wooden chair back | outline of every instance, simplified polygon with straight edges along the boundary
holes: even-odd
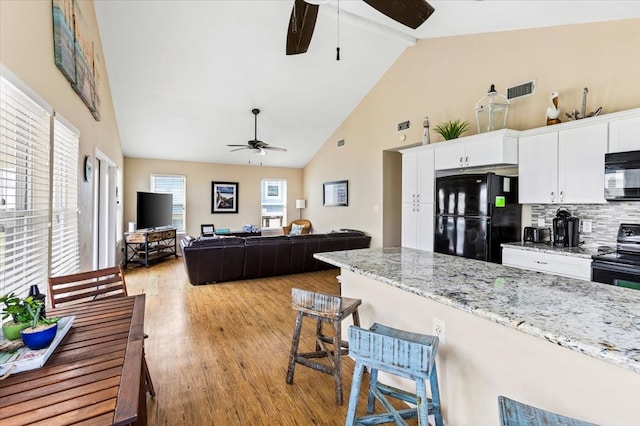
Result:
[[[127,296],[126,284],[121,266],[115,266],[108,268],[56,277],[49,277],[49,291],[52,309],[59,305],[80,303],[93,301],[98,299]]]

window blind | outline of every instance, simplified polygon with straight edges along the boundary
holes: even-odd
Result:
[[[79,136],[77,131],[73,130],[59,119],[57,117],[54,121],[54,133],[52,163],[52,204],[51,209],[52,213],[51,230],[51,267],[50,276],[61,276],[79,271],[78,210],[78,174],[77,170],[79,147]]]
[[[172,223],[178,232],[184,231],[186,228],[185,217],[186,219],[186,209],[185,204],[186,194],[186,180],[185,176],[177,175],[151,175],[151,191],[161,193],[171,193],[173,196],[173,208]]]
[[[50,163],[50,114],[5,78],[0,76],[0,295],[14,292],[20,296],[25,296],[30,285],[37,284],[42,291],[46,288],[48,265],[48,242]]]

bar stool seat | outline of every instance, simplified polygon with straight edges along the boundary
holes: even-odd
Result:
[[[341,338],[341,324],[344,319],[352,316],[354,326],[359,326],[358,306],[361,304],[361,300],[330,295],[296,288],[292,288],[292,306],[297,312],[286,380],[286,384],[292,384],[296,365],[298,363],[316,370],[333,376],[335,385],[336,401],[338,405],[343,405],[342,376],[342,355],[349,354],[349,343]],[[315,351],[309,352],[298,352],[303,320],[305,316],[316,320]],[[324,334],[322,327],[323,323],[329,323],[334,331],[332,335]],[[313,360],[315,358],[325,358],[329,361],[324,363]]]
[[[419,425],[428,426],[428,416],[433,414],[435,426],[443,426],[435,361],[439,340],[436,336],[418,334],[400,330],[376,323],[368,330],[353,326],[349,328],[350,355],[356,360],[347,414],[345,425],[393,423],[400,425],[406,425],[405,419],[418,418]],[[356,418],[356,409],[365,368],[369,368],[371,376],[368,397],[368,413],[373,413],[376,399],[387,412],[379,414],[372,414]],[[390,386],[378,383],[378,370],[415,381],[416,394]],[[395,409],[388,400],[387,396],[417,405],[416,407],[399,410]],[[430,385],[431,399],[426,395],[427,381]]]

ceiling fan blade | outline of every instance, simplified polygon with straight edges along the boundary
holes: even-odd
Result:
[[[247,146],[243,146],[242,148],[238,148],[230,150],[230,152],[233,152],[246,149],[251,149],[251,147]]]
[[[267,146],[262,148],[262,149],[269,150],[285,152],[288,150],[284,148],[276,147]]]
[[[228,144],[225,146],[232,147],[247,147],[247,145],[232,144]]]
[[[428,19],[435,10],[427,1],[423,0],[362,0],[367,4],[392,19],[404,25],[413,29],[417,28]]]
[[[307,3],[302,0],[295,0],[291,15],[287,32],[286,55],[292,55],[305,53],[308,49],[315,26],[319,6]]]

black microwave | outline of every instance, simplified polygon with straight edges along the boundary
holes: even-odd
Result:
[[[636,200],[640,200],[640,151],[630,151],[628,152],[622,152],[605,154],[605,194],[605,199],[611,201]]]

